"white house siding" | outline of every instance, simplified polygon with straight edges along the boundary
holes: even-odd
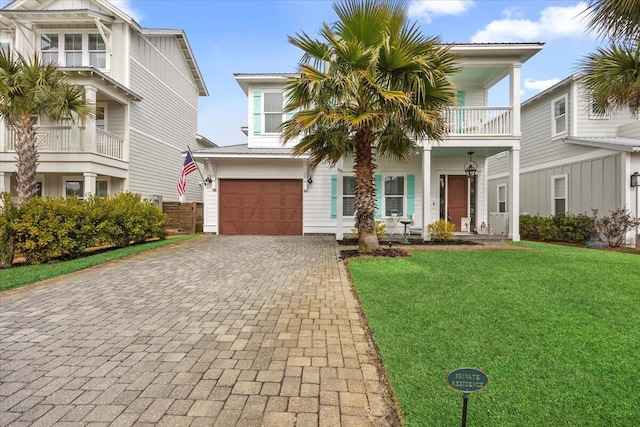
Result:
[[[584,137],[607,137],[618,136],[618,128],[623,125],[627,124],[632,117],[631,112],[627,109],[621,109],[614,112],[607,116],[603,116],[599,117],[590,115],[588,99],[583,87],[579,84],[578,101],[578,120],[576,132],[573,136]],[[640,130],[634,137],[640,138]]]
[[[282,141],[280,133],[272,133],[266,134],[261,132],[261,130],[256,130],[256,122],[254,118],[254,114],[261,114],[264,112],[263,107],[264,103],[263,94],[266,92],[283,92],[284,89],[281,82],[272,84],[250,85],[248,93],[248,143],[251,148],[279,148],[283,147]],[[256,112],[254,97],[257,95],[260,96],[260,111]],[[263,116],[260,117],[260,126],[264,127]],[[292,147],[295,143],[288,143],[286,147]]]
[[[145,195],[152,194],[162,195],[164,200],[175,201],[178,197],[175,187],[183,162],[182,151],[186,150],[187,145],[194,145],[197,128],[197,114],[198,90],[184,61],[172,63],[181,59],[180,49],[174,37],[151,37],[134,34],[132,38],[130,66],[130,88],[144,98],[141,102],[133,102],[130,106],[130,130],[129,135],[130,151],[129,190]],[[197,187],[197,182],[201,180],[196,171],[189,176],[187,187],[187,201],[202,201],[202,193]]]

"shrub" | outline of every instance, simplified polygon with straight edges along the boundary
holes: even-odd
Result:
[[[125,247],[133,243],[139,243],[155,237],[160,238],[164,236],[164,227],[166,223],[166,217],[162,211],[149,200],[143,199],[139,194],[127,193],[121,193],[113,196],[93,199],[95,210],[94,217],[99,225],[101,241],[119,247]]]
[[[580,214],[578,215],[561,215],[550,217],[545,217],[525,215],[520,215],[520,233],[522,238],[531,240],[564,242],[575,243],[581,243],[587,241],[591,236],[593,232],[593,219],[586,215]]]
[[[87,215],[83,201],[76,198],[56,199],[48,197],[35,197],[20,205],[17,217],[13,222],[13,226],[15,233],[15,248],[21,251],[28,263],[45,263],[55,259],[66,259],[80,256],[86,249],[94,244],[97,233],[91,218]]]
[[[12,265],[14,254],[14,233],[13,224],[18,212],[17,207],[12,202],[12,197],[10,193],[4,192],[0,194],[0,268],[6,268]]]
[[[455,224],[447,221],[443,219],[441,219],[431,224],[428,225],[428,232],[434,235],[436,240],[447,241],[451,239],[455,230]]]
[[[601,218],[597,218],[597,211],[595,211],[595,228],[602,241],[606,246],[613,247],[621,247],[625,242],[626,233],[639,226],[640,226],[640,219],[634,217],[628,209],[619,208],[608,213],[610,214]]]

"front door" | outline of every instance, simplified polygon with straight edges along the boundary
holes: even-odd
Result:
[[[468,179],[466,175],[449,175],[447,189],[448,212],[449,222],[454,222],[456,231],[461,231],[461,222],[463,217],[468,217]]]

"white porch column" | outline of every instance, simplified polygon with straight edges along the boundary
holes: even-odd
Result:
[[[519,224],[519,217],[520,213],[519,208],[520,164],[520,147],[515,148],[515,147],[510,150],[510,165],[509,188],[509,195],[508,199],[509,211],[509,237],[514,241],[520,241]]]
[[[336,205],[336,240],[343,240],[344,236],[343,227],[343,186],[343,161],[341,160],[336,164],[337,178],[337,189],[336,194],[337,198]]]
[[[84,174],[83,172],[84,180],[84,191],[85,195],[95,195],[96,193],[96,182],[97,174],[95,173],[85,172]]]
[[[96,121],[94,117],[89,119],[85,119],[84,128],[83,141],[81,141],[81,146],[83,151],[88,152],[96,152]],[[84,87],[86,96],[86,100],[94,109],[96,104],[96,98],[97,88],[90,85]]]
[[[431,222],[431,202],[432,204],[431,195],[431,147],[428,143],[428,141],[424,141],[422,157],[423,199],[422,214],[422,237],[424,241],[430,241],[431,237],[428,231],[428,226]]]
[[[510,104],[512,108],[512,134],[515,136],[521,136],[521,124],[520,101],[520,96],[521,64],[514,64],[510,71]]]

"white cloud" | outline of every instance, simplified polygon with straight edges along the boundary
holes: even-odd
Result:
[[[464,12],[473,5],[473,0],[412,0],[409,6],[408,13],[409,17],[423,22],[430,23],[433,16],[440,15],[456,15]]]
[[[132,18],[138,23],[140,23],[143,17],[141,13],[133,9],[131,0],[109,0],[109,2]]]
[[[471,37],[471,42],[475,43],[490,42],[501,42],[546,41],[559,38],[573,36],[577,37],[585,35],[585,12],[587,8],[586,3],[582,1],[574,6],[565,7],[553,6],[545,8],[541,11],[539,20],[533,21],[519,17],[511,7],[503,12],[505,19],[495,20]]]
[[[555,78],[544,80],[533,80],[528,78],[524,80],[524,85],[525,89],[532,89],[538,91],[542,91],[547,89],[560,82],[560,78]]]
[[[503,10],[502,14],[506,19],[518,18],[522,17],[524,14],[524,12],[521,7],[513,6],[507,8]]]
[[[546,89],[548,89],[552,86],[561,81],[559,79],[553,78],[555,79],[539,80],[524,79],[524,85],[525,89],[532,89],[536,91],[541,92]]]

